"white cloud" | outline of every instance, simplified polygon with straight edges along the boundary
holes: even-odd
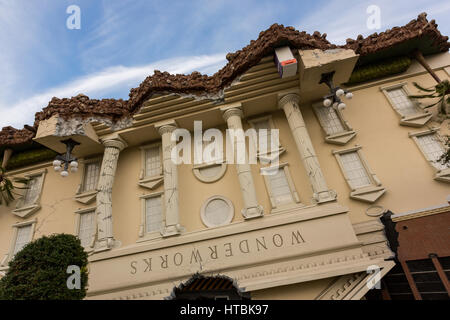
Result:
[[[323,33],[327,33],[327,39],[331,42],[337,44],[344,44],[347,38],[356,38],[359,33],[366,36],[375,32],[382,32],[390,28],[403,25],[416,18],[419,13],[427,12],[429,20],[434,19],[440,24],[439,28],[441,32],[445,34],[449,31],[450,27],[448,20],[448,14],[450,10],[450,3],[445,3],[437,2],[433,3],[429,0],[417,0],[413,2],[409,0],[398,0],[394,1],[388,0],[369,1],[351,0],[347,1],[337,0],[328,1],[319,11],[313,12],[296,25],[297,29],[306,31],[310,33],[317,30]],[[368,30],[366,23],[369,16],[366,12],[368,5],[376,5],[380,7],[381,11],[381,28],[378,30]]]
[[[211,70],[217,70],[225,64],[225,53],[206,56],[180,57],[172,59],[163,60],[147,65],[132,67],[117,66],[108,68],[102,71],[85,76],[58,87],[51,88],[45,91],[13,104],[9,105],[0,102],[0,127],[11,125],[20,129],[25,124],[32,124],[34,121],[34,114],[46,106],[51,98],[55,96],[61,98],[74,96],[80,93],[84,93],[92,98],[111,97],[107,94],[111,94],[125,87],[129,88],[136,86],[156,69],[167,71],[171,73],[186,73],[196,70],[203,72]]]

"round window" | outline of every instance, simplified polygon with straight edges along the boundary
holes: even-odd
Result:
[[[224,197],[220,196],[215,196],[206,200],[201,209],[201,217],[204,224],[208,227],[216,227],[225,225],[229,224],[232,220],[234,215],[234,209],[233,205],[230,200]]]
[[[205,183],[211,183],[216,181],[222,178],[224,175],[226,171],[227,165],[224,163],[220,164],[205,164],[196,166],[193,168],[193,172],[196,178],[201,181]]]

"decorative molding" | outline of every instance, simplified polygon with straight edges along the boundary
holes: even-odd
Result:
[[[361,151],[362,147],[356,144],[355,147],[348,148],[340,150],[333,150],[332,152],[335,156],[342,173],[347,183],[351,190],[350,194],[350,198],[370,203],[373,203],[379,199],[386,191],[381,182],[375,174],[370,168]],[[355,187],[351,185],[349,176],[345,169],[341,156],[348,153],[356,153],[365,171],[370,182],[370,185],[366,186],[359,187]]]
[[[417,210],[415,211],[396,214],[391,216],[392,220],[392,221],[396,222],[413,219],[432,215],[437,214],[450,212],[450,207],[449,203],[444,205],[438,206],[436,207]]]
[[[225,163],[210,163],[208,164],[195,165],[192,169],[194,176],[200,181],[206,183],[211,183],[215,182],[219,180],[224,176],[227,169],[227,164]],[[209,168],[215,166],[220,166],[220,168],[216,175],[208,177],[209,176],[204,176],[202,173],[202,169]]]
[[[201,219],[205,226],[209,228],[213,228],[222,226],[230,224],[234,217],[234,206],[232,202],[227,198],[223,196],[217,195],[216,195],[207,199],[203,204],[200,210],[200,213]],[[215,225],[209,221],[208,220],[206,216],[206,208],[210,202],[216,200],[221,200],[225,202],[228,206],[229,210],[228,209],[228,214],[226,218],[222,224]]]
[[[36,212],[41,209],[40,202],[41,198],[45,179],[47,171],[47,169],[43,169],[38,171],[25,174],[24,177],[30,181],[35,178],[40,178],[39,182],[37,194],[35,198],[31,203],[24,205],[24,200],[27,194],[30,189],[24,189],[23,194],[17,202],[16,207],[12,212],[13,214],[22,218],[26,218],[30,216]]]
[[[300,98],[298,94],[293,93],[289,93],[281,97],[281,98],[279,97],[278,105],[280,109],[284,109],[284,108],[287,104],[291,104],[297,106],[297,108],[300,101]]]
[[[357,238],[361,243],[363,252],[367,254],[371,259],[380,258],[386,259],[390,259],[395,257],[395,253],[390,249],[387,237],[386,236],[384,226],[382,222],[378,219],[358,223],[353,225]]]
[[[332,134],[326,131],[327,124],[323,122],[325,121],[320,117],[319,112],[319,108],[328,108],[323,106],[322,102],[317,102],[312,104],[312,108],[321,127],[323,132],[325,133],[325,141],[330,144],[345,145],[356,136],[356,132],[352,129],[346,120],[345,120],[341,111],[332,107],[328,107],[333,109],[344,130],[344,131],[337,133]]]
[[[390,104],[394,110],[400,117],[400,124],[406,126],[417,127],[421,127],[427,123],[431,119],[433,115],[429,110],[425,110],[424,108],[420,106],[418,102],[409,98],[410,93],[407,87],[407,82],[402,82],[396,84],[380,87],[380,89],[383,93]],[[408,116],[406,116],[398,111],[394,101],[390,98],[388,91],[396,89],[403,89],[403,90],[412,104],[414,104],[418,110],[416,114]]]
[[[95,200],[97,195],[97,191],[95,190],[93,191],[91,191],[83,193],[77,194],[74,198],[76,201],[86,205],[91,203]]]

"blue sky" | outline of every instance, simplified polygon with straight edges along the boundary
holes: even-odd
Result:
[[[0,73],[1,77],[0,96],[0,127],[11,125],[20,128],[25,124],[33,124],[35,112],[40,111],[53,96],[68,98],[82,92],[93,98],[128,98],[129,89],[136,86],[156,69],[177,73],[188,73],[197,70],[203,73],[213,74],[225,64],[225,53],[240,49],[275,22],[292,26],[311,33],[316,30],[328,33],[327,39],[333,43],[342,44],[347,37],[355,38],[359,33],[364,35],[383,31],[394,26],[405,24],[422,12],[428,12],[428,20],[435,19],[443,35],[450,35],[450,2],[431,0],[398,0],[364,1],[350,0],[312,1],[218,0],[200,1],[106,0],[0,0]],[[81,30],[69,30],[66,26],[67,15],[66,10],[69,5],[78,5],[81,10]],[[366,10],[369,5],[378,5],[381,10],[381,28],[377,30],[368,30],[366,23],[368,16]]]

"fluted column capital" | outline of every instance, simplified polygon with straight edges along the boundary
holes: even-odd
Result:
[[[224,107],[220,109],[222,111],[222,115],[225,121],[228,121],[229,118],[233,116],[237,116],[241,118],[241,120],[244,116],[241,104],[236,104],[236,105]]]
[[[118,135],[114,135],[112,136],[106,137],[101,140],[102,144],[106,147],[111,147],[119,149],[119,151],[121,151],[129,145]]]
[[[162,135],[167,133],[171,133],[176,129],[178,128],[177,124],[174,120],[171,120],[167,121],[159,122],[155,124],[155,128],[157,129],[159,134],[162,136]]]
[[[290,93],[281,97],[278,102],[278,107],[282,109],[288,104],[299,105],[300,99],[299,95],[294,93]]]

